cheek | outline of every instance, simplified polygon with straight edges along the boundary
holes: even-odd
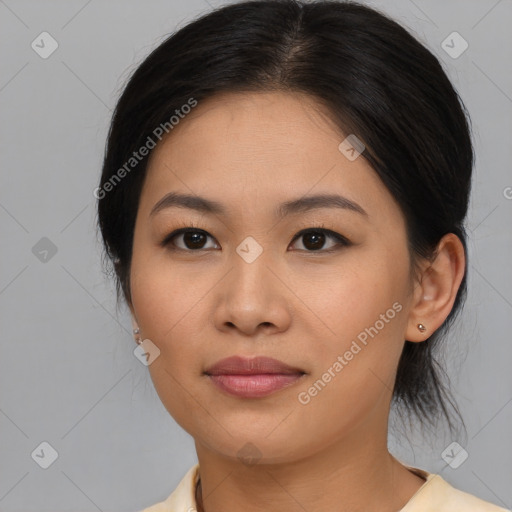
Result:
[[[312,280],[311,275],[303,278],[306,287],[305,301],[316,314],[318,327],[328,334],[327,339],[333,340],[325,347],[333,347],[337,350],[347,345],[361,333],[365,332],[377,323],[380,338],[391,340],[395,338],[395,334],[401,330],[404,324],[404,315],[397,310],[405,311],[405,304],[408,292],[408,269],[406,260],[400,254],[387,258],[383,257],[367,258],[362,252],[338,269],[330,269],[322,275],[318,273]]]
[[[382,394],[388,394],[393,387],[396,368],[403,346],[403,335],[406,323],[408,268],[406,259],[397,255],[393,258],[381,258],[379,264],[371,264],[363,258],[353,264],[349,271],[339,272],[324,286],[311,287],[308,296],[308,303],[312,310],[320,312],[317,324],[329,326],[328,335],[320,337],[314,351],[315,360],[314,369],[309,384],[317,382],[313,388],[303,388],[305,401],[311,400],[312,409],[318,408],[318,414],[325,413],[335,402],[338,407],[329,414],[346,416],[348,410],[353,411],[354,417],[377,402]],[[325,326],[321,332],[326,332]]]
[[[215,283],[210,273],[202,272],[184,271],[177,265],[172,263],[166,255],[157,251],[142,250],[138,253],[134,252],[131,271],[131,289],[133,305],[137,316],[142,333],[157,344],[161,350],[165,350],[183,329],[193,330],[201,325],[196,317],[201,308],[200,303],[206,291]]]
[[[193,385],[202,371],[198,355],[201,345],[200,329],[205,323],[199,316],[201,310],[197,306],[204,292],[197,287],[191,286],[190,279],[184,280],[183,273],[171,272],[162,265],[146,259],[144,265],[138,264],[143,260],[134,258],[132,265],[132,278],[131,288],[133,305],[143,337],[151,340],[160,349],[160,354],[148,368],[156,391],[162,403],[172,417],[187,431],[194,431],[194,417],[200,416],[201,412],[192,390]]]
[[[296,399],[300,408],[301,428],[305,432],[322,432],[323,440],[336,439],[362,424],[372,411],[379,411],[376,416],[384,422],[387,417],[388,405],[391,399],[397,365],[403,345],[401,338],[404,307],[397,301],[391,304],[374,300],[365,307],[340,314],[334,328],[340,334],[334,341],[323,338],[323,344],[313,354],[316,359],[314,368],[305,385],[298,389]],[[317,423],[319,417],[324,419],[321,426]]]
[[[151,340],[160,349],[160,356],[148,367],[159,395],[165,389],[174,389],[174,394],[161,401],[171,408],[180,407],[180,401],[185,402],[187,394],[180,384],[189,389],[191,381],[202,375],[204,357],[207,352],[212,329],[211,322],[212,305],[209,301],[208,291],[214,289],[220,278],[218,273],[189,265],[184,266],[171,261],[165,252],[142,248],[138,252],[134,251],[131,269],[131,291],[133,306],[143,337]]]

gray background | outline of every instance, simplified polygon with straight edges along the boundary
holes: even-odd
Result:
[[[110,114],[128,73],[170,32],[222,2],[188,1],[54,1],[0,0],[1,75],[0,82],[2,186],[0,190],[0,220],[2,233],[0,279],[1,334],[0,339],[0,511],[134,511],[166,498],[196,459],[192,438],[178,427],[158,400],[147,370],[134,356],[130,320],[124,308],[116,309],[113,286],[101,272],[100,248],[95,229],[95,201],[92,191],[97,186]],[[473,119],[477,161],[469,220],[469,295],[466,308],[447,346],[448,367],[467,426],[468,438],[454,439],[436,432],[431,440],[412,435],[409,442],[391,437],[390,442],[396,456],[409,463],[440,474],[453,485],[507,508],[512,507],[512,382],[510,363],[512,359],[511,230],[512,188],[511,155],[512,95],[512,2],[504,0],[370,1],[410,28],[438,56],[467,105]],[[440,455],[452,441],[460,442],[470,456],[459,468],[453,470]],[[42,31],[50,32],[60,46],[48,59],[42,59],[30,46]],[[455,30],[469,42],[469,48],[455,60],[441,48],[441,42]],[[45,440],[59,453],[55,462],[44,471],[30,455]],[[41,252],[49,243],[47,237],[58,251],[54,254]]]

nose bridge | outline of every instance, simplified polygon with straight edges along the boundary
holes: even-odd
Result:
[[[232,278],[237,289],[253,294],[257,292],[260,294],[265,292],[267,288],[268,280],[272,274],[268,269],[273,266],[271,251],[258,242],[254,237],[248,236],[237,246],[231,257],[231,263],[233,266]]]
[[[231,269],[218,292],[215,302],[215,321],[218,329],[223,330],[229,327],[235,327],[246,334],[254,334],[259,326],[263,325],[267,327],[272,326],[280,332],[289,326],[291,316],[285,287],[274,275],[279,273],[277,269],[271,270],[276,264],[276,260],[271,250],[267,250],[254,239],[244,239],[230,256],[229,266]]]

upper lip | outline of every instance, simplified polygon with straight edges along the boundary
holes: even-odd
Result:
[[[227,374],[234,375],[276,374],[285,374],[306,373],[297,367],[290,366],[279,360],[267,357],[261,356],[251,358],[247,358],[239,356],[233,356],[220,360],[206,369],[205,373],[209,375],[223,375]]]

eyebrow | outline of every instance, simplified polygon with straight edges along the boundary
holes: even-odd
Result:
[[[355,212],[368,217],[368,213],[357,203],[343,196],[335,194],[321,194],[319,195],[305,196],[298,199],[285,202],[279,205],[275,212],[276,217],[282,218],[288,215],[307,212],[317,209],[326,208],[338,208]],[[150,217],[163,210],[171,207],[189,209],[208,214],[221,215],[226,215],[227,211],[221,203],[200,196],[185,194],[174,192],[170,192],[157,202],[150,212]]]

